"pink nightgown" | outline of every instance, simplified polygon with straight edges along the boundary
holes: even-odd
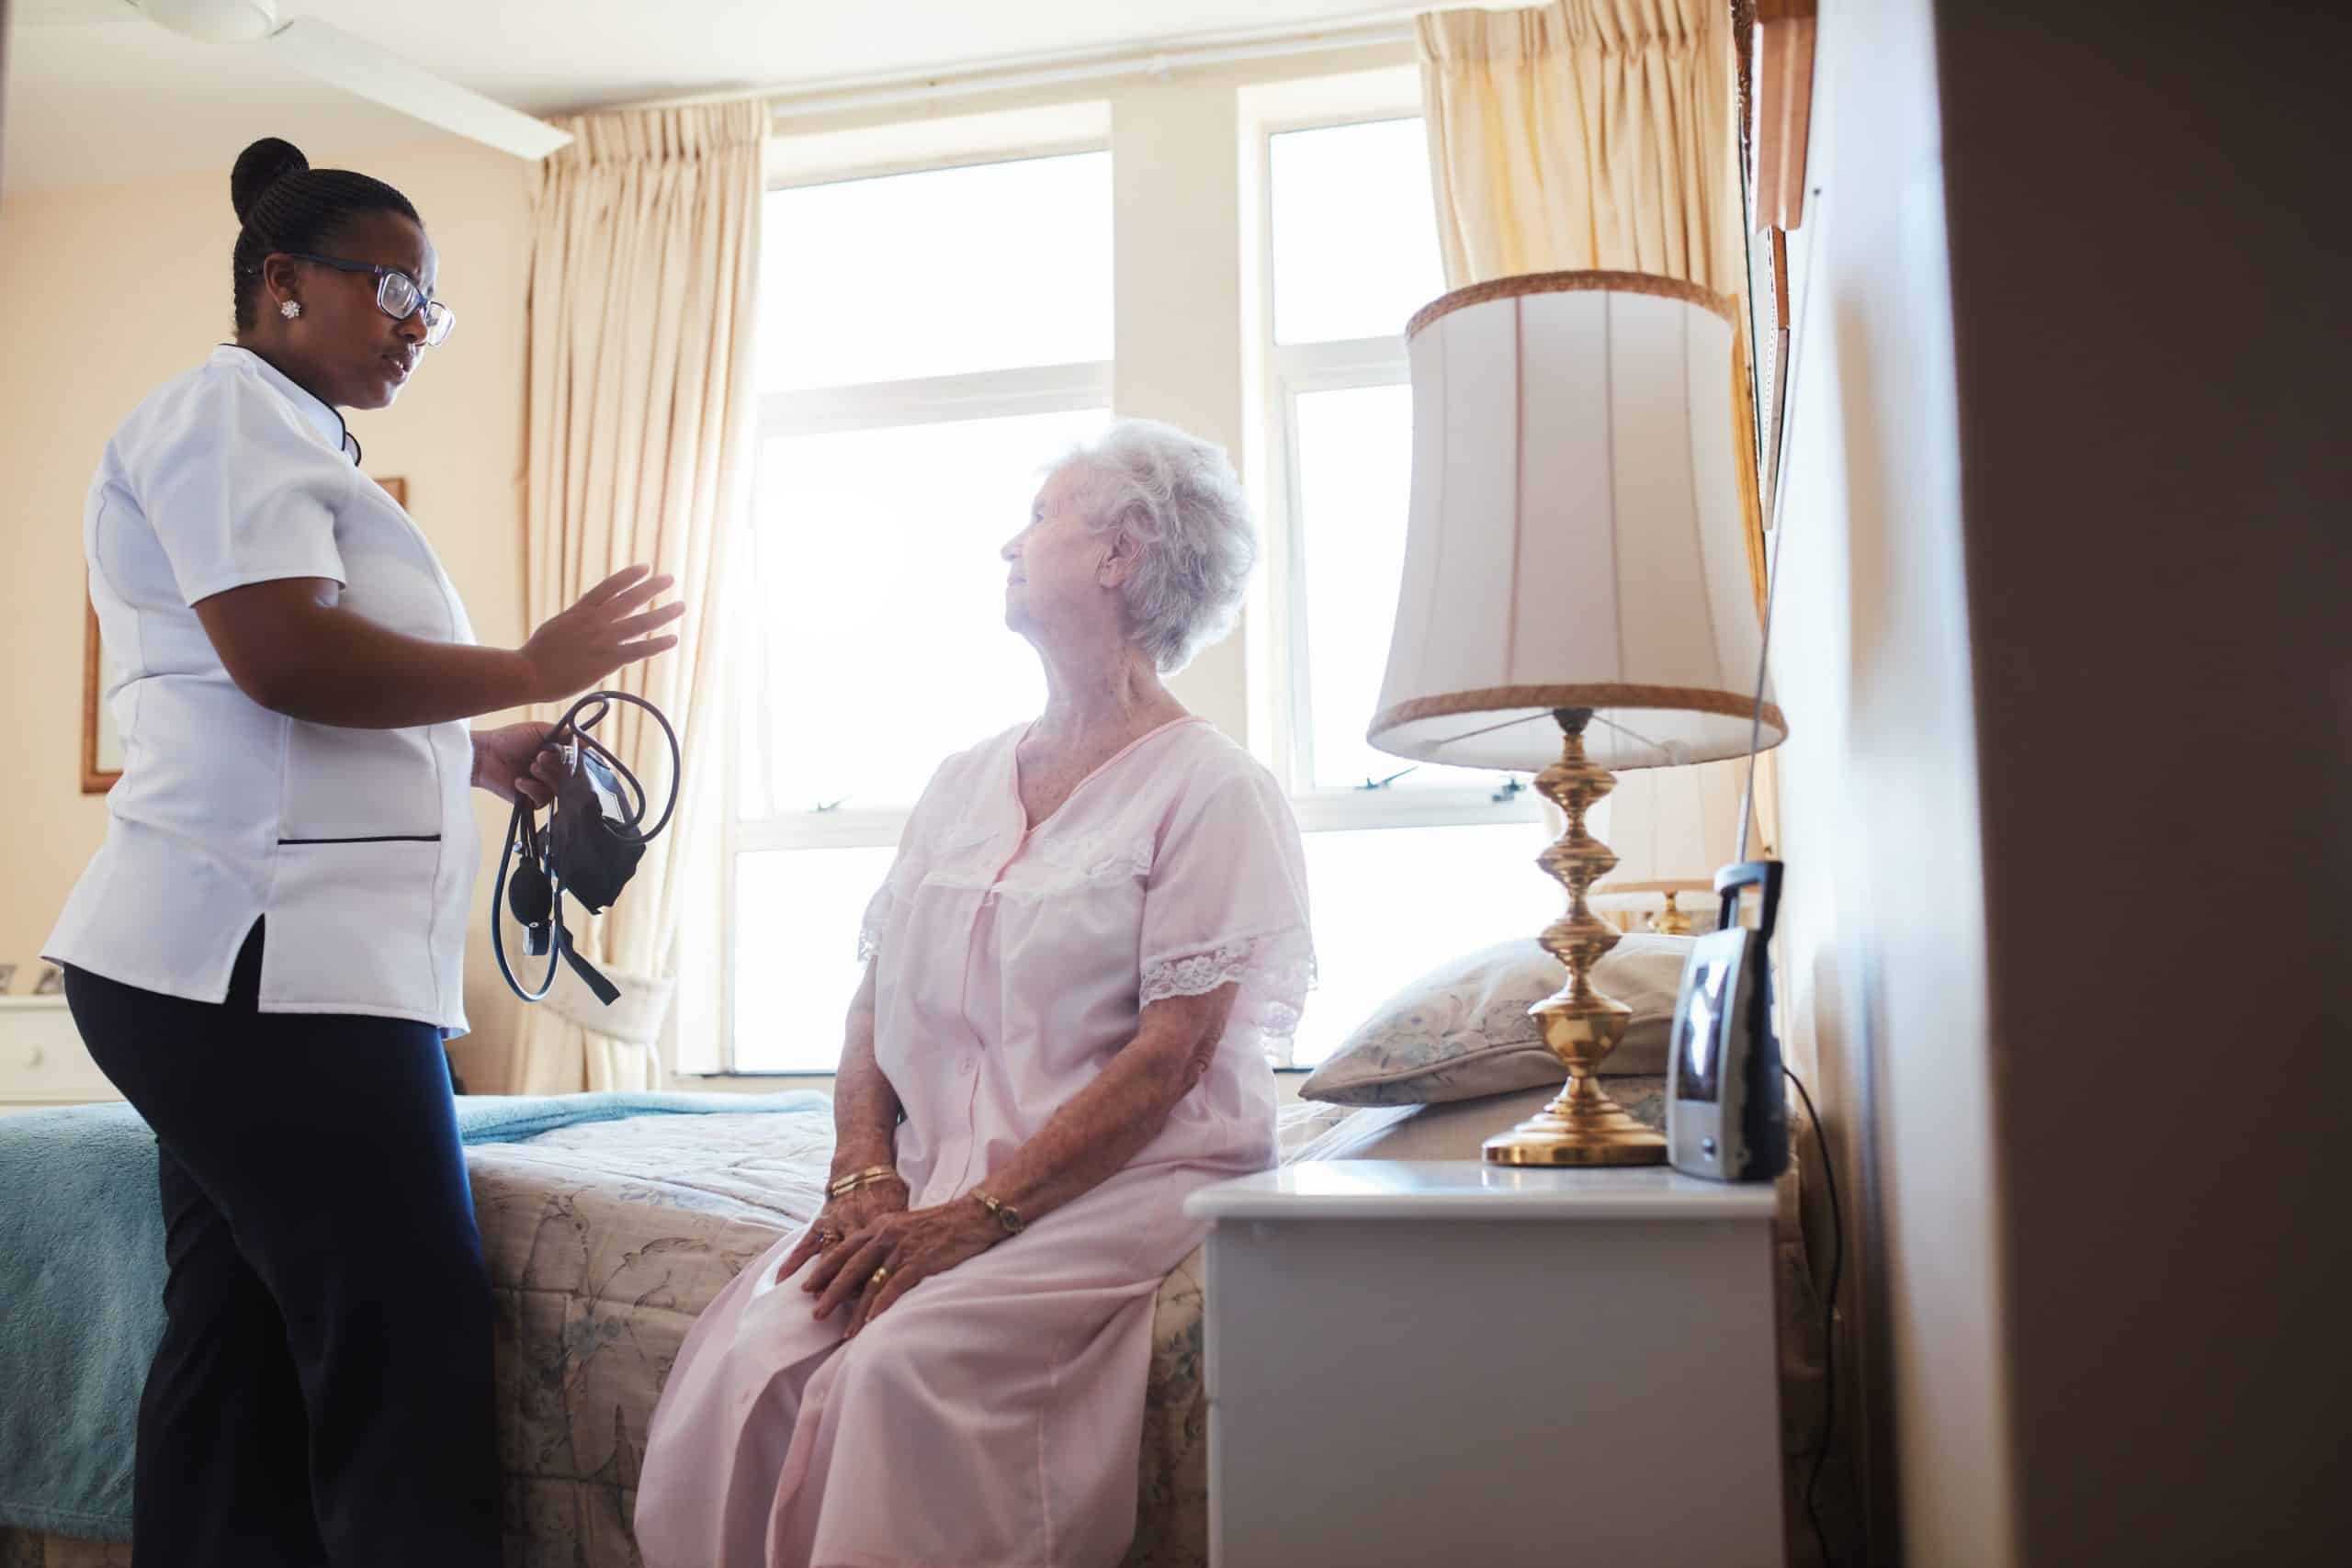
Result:
[[[918,1208],[948,1201],[980,1183],[1133,1039],[1144,1004],[1239,982],[1240,993],[1211,1066],[1151,1143],[1114,1177],[986,1253],[913,1287],[852,1342],[842,1338],[846,1312],[819,1323],[797,1280],[772,1278],[798,1232],[738,1275],[690,1331],[652,1416],[635,1518],[648,1568],[1109,1568],[1130,1541],[1155,1294],[1163,1278],[1203,1237],[1181,1206],[1192,1190],[1275,1164],[1275,1091],[1268,1054],[1286,1050],[1311,970],[1304,858],[1287,800],[1268,772],[1205,721],[1186,718],[1150,732],[1097,769],[1043,824],[1026,829],[1015,776],[1016,728],[946,761],[920,800],[860,939],[876,962],[876,1055],[905,1109],[895,1156]]]

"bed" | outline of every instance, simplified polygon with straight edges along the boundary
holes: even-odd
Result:
[[[775,1114],[644,1116],[559,1128],[522,1142],[474,1145],[467,1151],[497,1304],[497,1385],[508,1568],[639,1568],[629,1521],[645,1429],[662,1379],[695,1314],[733,1275],[819,1208],[832,1141],[829,1108]],[[1170,1274],[1159,1293],[1139,1472],[1137,1529],[1125,1568],[1199,1568],[1206,1562],[1206,1402],[1202,1382],[1202,1257],[1196,1251]],[[1369,1150],[1410,1111],[1295,1104],[1283,1110],[1283,1157],[1339,1157]],[[1805,1441],[1815,1407],[1804,1393],[1819,1349],[1804,1320],[1811,1299],[1792,1224],[1783,1266],[1783,1412],[1792,1445]],[[129,1568],[128,1548],[59,1535],[0,1529],[0,1568]],[[1611,1085],[1636,1113],[1657,1114],[1658,1084],[1622,1078]]]

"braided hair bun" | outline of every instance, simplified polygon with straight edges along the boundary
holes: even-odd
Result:
[[[252,143],[238,156],[231,175],[232,202],[241,224],[249,221],[258,200],[269,186],[288,175],[307,173],[311,165],[302,152],[289,142],[277,138],[263,138]]]
[[[353,219],[371,211],[390,211],[423,225],[414,206],[397,188],[368,175],[345,170],[311,168],[302,152],[285,140],[266,137],[252,143],[238,156],[231,175],[231,196],[241,227],[232,252],[232,301],[236,324],[241,330],[254,327],[262,265],[269,253],[321,252]]]

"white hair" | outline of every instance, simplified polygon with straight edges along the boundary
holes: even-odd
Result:
[[[1121,420],[1099,438],[1080,445],[1063,463],[1080,468],[1087,527],[1097,533],[1125,531],[1138,546],[1139,561],[1123,589],[1128,635],[1163,673],[1172,673],[1233,629],[1257,556],[1257,541],[1243,488],[1224,449],[1159,421]]]

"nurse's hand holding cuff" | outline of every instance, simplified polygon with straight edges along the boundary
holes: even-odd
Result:
[[[472,733],[474,754],[471,784],[511,805],[519,795],[534,808],[544,808],[551,801],[562,773],[558,753],[547,748],[547,739],[555,726],[538,721],[526,721]]]

